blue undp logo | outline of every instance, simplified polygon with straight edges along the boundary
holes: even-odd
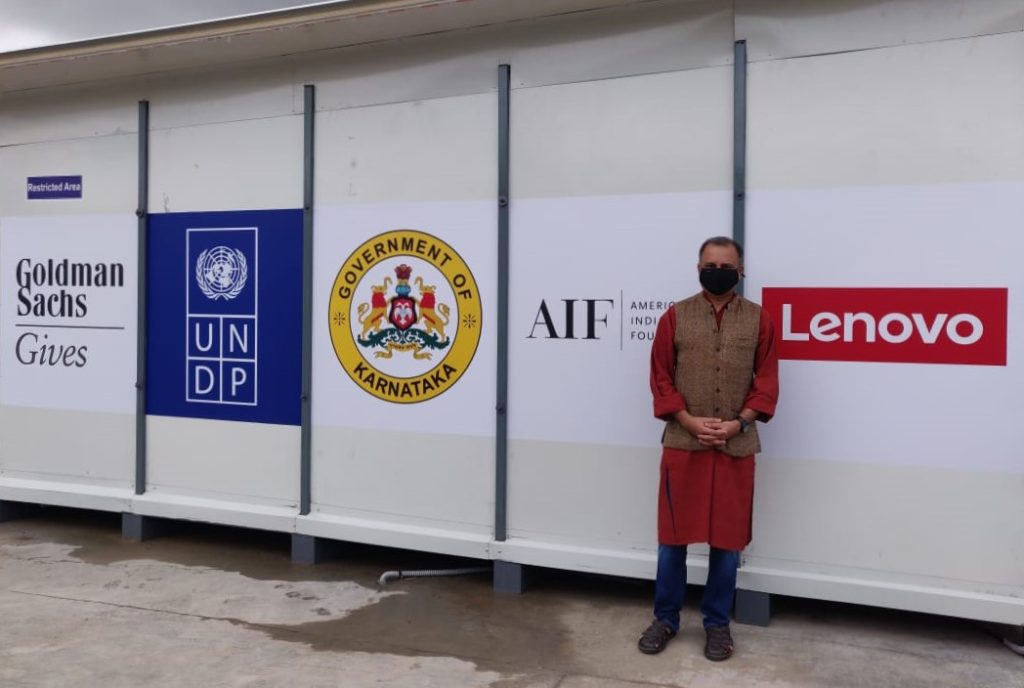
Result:
[[[161,415],[288,424],[300,423],[301,356],[302,214],[297,210],[154,214],[149,220],[148,380],[147,413]]]
[[[257,296],[258,292],[258,228],[188,229],[186,233],[187,250],[186,271],[191,277],[186,305],[188,338],[186,399],[191,402],[250,405],[257,405],[257,359],[256,355],[258,322]]]

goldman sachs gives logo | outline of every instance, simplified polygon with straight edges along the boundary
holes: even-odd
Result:
[[[188,346],[186,352],[186,400],[190,402],[253,406],[257,405],[257,348],[258,326],[257,251],[258,227],[241,228],[187,229],[186,272],[190,279],[186,299],[186,322]]]
[[[479,343],[482,320],[480,297],[473,274],[461,256],[441,239],[423,232],[402,228],[370,238],[343,262],[333,285],[329,309],[329,326],[333,346],[344,371],[366,392],[382,400],[397,403],[414,403],[429,400],[453,387],[469,367]]]
[[[26,257],[17,261],[15,268],[17,303],[15,328],[25,328],[15,339],[15,358],[21,365],[61,368],[84,368],[89,362],[89,345],[81,342],[82,333],[89,331],[124,331],[124,325],[109,323],[96,324],[88,322],[90,299],[99,290],[124,288],[125,266],[119,262],[91,262],[62,258],[35,259]]]

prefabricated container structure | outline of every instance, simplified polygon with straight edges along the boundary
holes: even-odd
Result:
[[[293,533],[298,552],[311,557],[320,539],[364,542],[496,561],[504,585],[515,586],[524,564],[653,579],[660,423],[652,417],[646,369],[656,319],[673,301],[696,292],[695,251],[706,236],[735,234],[747,246],[745,293],[773,313],[782,360],[778,416],[763,428],[757,473],[753,544],[744,552],[739,585],[748,605],[773,592],[1024,625],[1024,454],[1016,441],[1024,348],[1020,219],[1024,214],[1024,10],[1013,0],[672,1],[560,0],[542,2],[383,0],[350,2],[0,55],[0,516],[24,501],[121,512],[137,526],[154,517],[198,520]],[[707,560],[695,547],[688,562],[697,580]]]

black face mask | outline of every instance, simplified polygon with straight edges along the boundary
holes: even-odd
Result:
[[[700,272],[700,283],[702,287],[712,294],[718,296],[722,295],[726,293],[736,286],[739,280],[739,273],[738,269],[732,268],[702,268]]]

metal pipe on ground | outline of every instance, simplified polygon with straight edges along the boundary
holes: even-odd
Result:
[[[491,572],[491,567],[466,567],[464,568],[418,570],[408,571],[396,570],[388,571],[381,575],[378,582],[382,586],[393,580],[399,580],[407,578],[434,577],[457,576]]]

